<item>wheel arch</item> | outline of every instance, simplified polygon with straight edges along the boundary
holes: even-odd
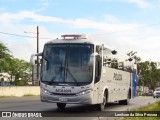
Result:
[[[106,99],[108,102],[109,94],[108,86],[105,86],[102,93],[103,93],[102,96],[105,92],[106,94]]]

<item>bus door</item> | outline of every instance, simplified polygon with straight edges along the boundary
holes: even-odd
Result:
[[[99,92],[101,91],[100,82],[101,76],[102,62],[101,58],[98,54],[95,59],[95,71],[94,84],[94,96],[93,96],[95,100],[95,102],[98,102],[99,100],[99,94],[103,94]]]

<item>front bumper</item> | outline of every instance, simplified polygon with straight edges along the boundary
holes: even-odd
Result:
[[[160,97],[160,93],[154,93],[153,97]]]
[[[92,94],[92,93],[85,94],[80,96],[72,95],[66,95],[68,94],[64,95],[52,94],[48,94],[41,92],[41,96],[40,94],[41,100],[42,102],[46,102],[61,103],[76,104],[92,104],[92,96],[91,98]]]

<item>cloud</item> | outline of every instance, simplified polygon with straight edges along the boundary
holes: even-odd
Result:
[[[139,56],[144,60],[150,60],[159,61],[160,57],[156,55],[160,54],[159,53],[159,48],[160,40],[159,42],[160,37],[158,31],[160,30],[153,27],[147,27],[149,28],[139,29],[135,29],[127,31],[118,32],[107,32],[96,34],[92,34],[92,38],[96,40],[99,44],[103,44],[102,43],[108,46],[109,48],[118,50],[119,51],[123,53],[126,53],[130,51],[134,51],[138,52]]]
[[[99,22],[87,19],[82,18],[70,19],[66,19],[55,17],[49,16],[45,16],[34,13],[36,12],[28,11],[20,11],[22,12],[12,14],[10,13],[4,13],[0,15],[0,20],[6,22],[6,20],[11,21],[20,21],[18,22],[28,19],[35,22],[54,22],[67,24],[74,28],[78,29],[87,28],[93,29],[100,30],[115,31],[119,31],[133,29],[131,28],[138,26],[135,24],[120,24],[114,23],[116,24],[110,24],[105,21],[103,22]],[[115,21],[118,21],[118,18],[115,17],[110,15],[105,18],[105,20],[111,21],[111,20],[115,19]],[[109,28],[111,29],[108,29]]]
[[[49,5],[49,4],[48,0],[41,0],[43,8],[44,7],[48,7]]]
[[[106,23],[120,23],[120,20],[115,16],[108,14],[106,15],[104,15],[104,20],[105,18]]]
[[[99,42],[97,43],[102,43],[114,49],[119,50],[126,53],[127,52],[133,50],[133,51],[137,51],[143,59],[150,59],[157,60],[157,62],[160,58],[158,55],[159,47],[158,45],[160,44],[159,39],[160,39],[159,34],[159,28],[154,28],[154,26],[143,27],[141,27],[145,25],[134,23],[122,23],[117,17],[110,15],[108,15],[105,20],[101,22],[83,18],[69,19],[60,18],[51,16],[45,16],[29,11],[20,11],[22,12],[12,14],[10,13],[6,13],[0,14],[0,22],[1,26],[0,31],[20,34],[25,31],[34,32],[36,31],[36,26],[34,25],[26,25],[26,23],[21,22],[27,20],[33,21],[37,23],[41,22],[44,23],[48,22],[60,24],[64,24],[68,25],[66,26],[68,30],[72,29],[76,30],[78,29],[83,31],[85,29],[93,29],[98,32],[93,32],[89,35],[93,38],[93,40]],[[31,54],[36,53],[36,39],[26,38],[19,38],[11,36],[7,36],[1,35],[0,40],[8,44],[9,49],[12,51],[14,56],[29,61],[29,60]],[[58,33],[52,33],[52,30],[49,29],[45,26],[41,25],[40,28],[40,37],[43,37],[56,38]],[[40,44],[40,51],[42,51],[44,43],[49,40],[47,39],[41,39]],[[108,22],[112,19],[116,20],[112,23]],[[14,21],[18,21],[16,23],[16,25]]]
[[[20,37],[10,36],[5,35],[1,34],[0,38],[0,42],[1,41],[6,44],[6,45],[10,50],[11,51],[13,56],[17,58],[23,59],[29,61],[31,54],[32,54],[36,53],[37,49],[37,39],[35,38]],[[9,23],[11,24],[5,25],[9,27],[4,27],[2,28],[6,31],[12,31],[12,33],[21,34],[25,31],[28,31],[28,33],[22,35],[32,36],[36,37],[36,26],[34,25],[17,25],[19,24],[13,25],[15,24]],[[40,32],[39,37],[39,52],[41,52],[43,51],[43,47],[45,43],[53,38],[56,38],[57,35],[52,33],[48,31],[46,27],[42,26],[40,26],[39,31]],[[42,38],[50,38],[48,39],[40,39]],[[0,31],[2,30],[1,28]]]
[[[152,7],[151,3],[150,3],[145,0],[127,0],[127,2],[132,3],[137,5],[141,8],[148,8]]]
[[[36,14],[35,12],[29,11],[22,11],[18,13],[11,13],[13,14],[9,13],[4,13],[0,15],[0,20],[6,21],[4,20],[16,21],[20,21],[26,19],[31,19],[36,22],[66,22],[66,21],[60,18],[52,17],[48,16],[44,16]]]
[[[0,11],[3,11],[7,8],[4,7],[0,7]]]
[[[86,28],[94,29],[99,31],[114,32],[119,32],[124,31],[131,30],[139,26],[137,25],[139,24],[132,24],[128,23],[130,24],[126,23],[124,24],[122,23],[115,23],[109,24],[111,23],[106,23],[105,21],[103,22],[99,22],[86,19],[76,19],[71,22],[69,23],[71,23],[73,28],[80,29],[88,29]]]
[[[34,11],[37,12],[40,12],[46,10],[49,6],[49,1],[47,0],[40,0],[39,7],[32,10]]]
[[[18,34],[27,36],[31,36],[36,37],[36,26],[35,24],[28,25],[28,24],[22,22],[22,21],[27,19],[36,20],[36,16],[38,20],[39,19],[43,19],[42,18],[38,16],[38,18],[35,13],[24,11],[26,12],[21,12],[13,14],[9,13],[6,13],[0,14],[0,25],[1,23],[0,31],[3,32]],[[36,48],[37,42],[36,38],[31,38],[21,37],[11,36],[3,34],[0,34],[0,41],[1,41],[6,44],[8,48],[12,51],[13,56],[17,58],[23,59],[29,61],[31,54],[36,53]],[[39,33],[40,41],[40,51],[42,51],[43,47],[45,42],[54,38],[56,38],[57,35],[48,31],[48,30],[45,26],[41,25],[39,29],[40,35]],[[24,32],[24,31],[28,32],[26,35]],[[47,39],[40,39],[42,38],[49,38]],[[58,20],[54,20],[52,21],[56,21]],[[46,21],[44,20],[43,20],[41,21]],[[33,34],[34,32],[35,34]]]
[[[149,8],[154,6],[150,3],[146,1],[148,0],[99,0],[97,1],[106,2],[122,2],[127,3],[134,4],[141,8]]]

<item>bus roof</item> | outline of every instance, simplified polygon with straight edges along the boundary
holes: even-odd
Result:
[[[90,38],[83,34],[67,34],[60,36],[63,38],[59,39],[58,38],[50,41],[45,44],[47,44],[62,43],[82,43],[95,44],[95,42]]]

